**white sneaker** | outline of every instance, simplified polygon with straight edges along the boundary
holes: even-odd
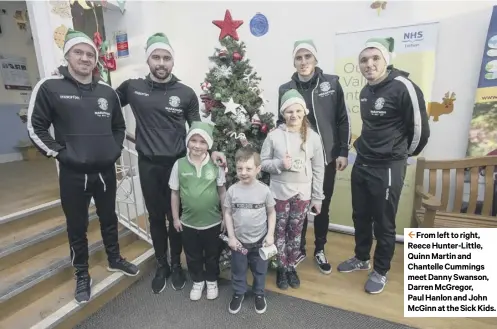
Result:
[[[218,286],[217,281],[215,281],[211,282],[207,281],[207,299],[210,300],[216,299],[218,296]]]
[[[201,299],[202,293],[205,286],[205,282],[203,281],[201,282],[194,282],[190,293],[190,298],[192,301],[196,301]]]

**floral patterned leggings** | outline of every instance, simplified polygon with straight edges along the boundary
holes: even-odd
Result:
[[[310,202],[310,200],[300,200],[298,196],[294,196],[288,200],[276,200],[275,210],[276,208],[276,244],[278,251],[277,259],[280,267],[288,269],[295,266],[296,260],[300,253],[301,235],[305,218],[306,218]]]

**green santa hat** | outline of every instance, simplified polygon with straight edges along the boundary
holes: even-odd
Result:
[[[296,55],[299,50],[304,49],[305,49],[311,52],[314,56],[317,61],[317,49],[312,39],[306,39],[304,40],[299,40],[294,43],[293,56],[294,59]]]
[[[366,41],[365,45],[364,46],[361,51],[361,52],[366,49],[369,48],[375,48],[379,50],[383,56],[385,60],[387,65],[390,65],[392,61],[395,57],[394,48],[394,40],[391,36],[387,38],[372,38]]]
[[[163,33],[156,33],[154,34],[148,38],[146,48],[146,58],[148,59],[152,52],[158,49],[160,49],[167,50],[171,55],[174,59],[174,51],[171,45],[170,44],[168,37]]]
[[[294,89],[291,89],[286,92],[282,95],[281,102],[280,111],[282,115],[286,109],[290,106],[294,104],[299,104],[303,106],[306,115],[310,112],[307,108],[305,101],[303,97],[298,91]]]
[[[66,33],[63,51],[64,56],[67,54],[72,47],[78,44],[83,43],[90,45],[95,51],[96,56],[98,53],[98,51],[96,46],[93,41],[85,33],[71,29],[68,29],[67,33]]]
[[[211,149],[213,145],[213,132],[214,126],[211,124],[206,122],[198,121],[194,121],[191,126],[186,137],[186,145],[188,146],[189,141],[192,136],[197,134],[204,138],[208,145],[208,148]]]

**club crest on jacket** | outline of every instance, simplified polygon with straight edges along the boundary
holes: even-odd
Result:
[[[325,81],[321,83],[320,86],[321,91],[324,92],[329,91],[331,89],[331,85],[330,82],[326,81]]]
[[[385,103],[385,99],[383,97],[379,97],[381,98],[378,98],[375,102],[374,106],[376,110],[381,110],[383,107]]]
[[[98,102],[98,105],[101,110],[106,111],[107,111],[108,107],[108,103],[106,99],[104,98],[99,98],[97,102]]]
[[[171,96],[169,99],[169,102],[170,106],[174,107],[178,107],[180,105],[180,101],[181,102],[179,97],[175,96]]]

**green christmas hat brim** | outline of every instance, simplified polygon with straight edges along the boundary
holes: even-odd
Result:
[[[64,55],[66,55],[72,47],[78,44],[82,43],[90,45],[94,50],[96,55],[97,53],[98,55],[98,51],[96,46],[95,45],[89,38],[80,36],[81,37],[75,37],[65,42],[63,51]]]
[[[208,148],[211,149],[213,145],[213,140],[212,138],[205,130],[197,128],[195,128],[190,130],[186,138],[186,146],[188,147],[189,140],[190,140],[193,135],[199,135],[203,138],[204,138],[208,145]]]
[[[379,50],[383,56],[387,64],[388,65],[389,65],[391,61],[395,56],[396,55],[392,52],[391,54],[388,50],[382,43],[376,42],[367,42],[361,52],[368,48],[375,48]]]
[[[317,61],[317,51],[315,47],[312,44],[308,43],[302,43],[295,47],[295,48],[293,52],[293,57],[294,59],[296,55],[299,50],[304,49],[305,49],[311,52],[316,59]]]
[[[174,59],[174,52],[172,48],[169,44],[161,42],[157,42],[159,43],[154,43],[149,46],[146,50],[146,58],[148,59],[153,52],[158,49],[162,49],[168,51]]]
[[[288,99],[281,105],[280,112],[283,114],[286,109],[290,106],[294,104],[298,104],[302,105],[305,110],[305,112],[306,116],[309,112],[309,111],[305,102],[302,98],[297,97],[293,97]]]

